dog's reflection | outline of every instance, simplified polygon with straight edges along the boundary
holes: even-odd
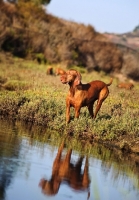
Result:
[[[53,195],[57,194],[61,183],[66,183],[72,188],[76,190],[87,190],[88,192],[88,199],[90,195],[89,188],[89,182],[90,184],[88,169],[88,158],[86,158],[85,165],[83,172],[82,171],[81,169],[83,160],[84,158],[82,155],[75,164],[71,163],[71,159],[72,149],[69,150],[64,158],[62,158],[62,153],[64,146],[64,141],[59,148],[58,151],[58,152],[54,161],[52,171],[52,175],[50,180],[42,179],[41,180],[39,184],[39,185],[42,189],[42,192],[45,194],[49,195]]]

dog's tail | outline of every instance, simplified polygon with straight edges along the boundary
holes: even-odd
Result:
[[[111,78],[109,83],[105,85],[110,86],[112,84],[113,80],[113,78]]]

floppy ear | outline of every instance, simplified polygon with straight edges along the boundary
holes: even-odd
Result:
[[[81,74],[78,72],[75,73],[77,74],[75,79],[74,82],[74,86],[76,86],[80,84],[81,82]]]

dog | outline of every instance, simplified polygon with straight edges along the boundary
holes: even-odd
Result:
[[[63,84],[69,84],[69,92],[66,99],[66,123],[69,123],[70,121],[70,107],[74,107],[75,111],[75,117],[78,118],[80,114],[80,109],[85,106],[89,107],[88,108],[89,114],[90,112],[91,117],[95,119],[97,114],[100,109],[103,102],[108,96],[109,95],[109,91],[108,86],[110,86],[112,83],[113,79],[111,77],[110,83],[107,84],[99,80],[96,80],[86,84],[82,84],[81,81],[81,74],[77,71],[73,69],[72,69],[70,70],[69,70],[64,74],[60,76],[60,79]],[[94,103],[97,99],[97,103],[95,113],[93,113],[93,107]]]
[[[49,75],[53,75],[53,69],[50,65],[47,69],[46,74]]]
[[[64,70],[61,68],[56,68],[56,70],[55,74],[58,75],[62,75],[66,73],[65,70]]]
[[[124,88],[128,90],[130,90],[135,86],[131,83],[120,83],[116,86],[119,88]]]

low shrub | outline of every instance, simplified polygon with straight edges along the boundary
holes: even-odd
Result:
[[[4,89],[11,91],[13,91],[26,90],[30,88],[30,85],[26,83],[28,82],[22,81],[14,80],[10,80],[8,81],[4,84],[3,85]]]

